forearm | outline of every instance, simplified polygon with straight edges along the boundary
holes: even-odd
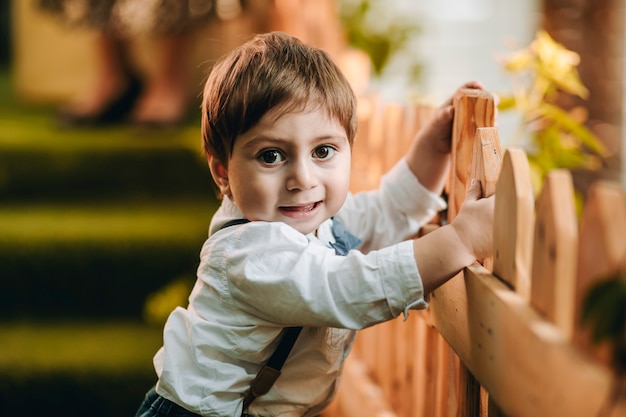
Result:
[[[453,225],[446,225],[432,232],[413,241],[413,247],[416,263],[423,283],[425,294],[428,294],[457,274],[461,269],[473,263],[476,259],[472,252],[459,236]]]
[[[450,162],[450,154],[441,152],[431,146],[425,146],[423,141],[418,140],[414,142],[411,150],[407,156],[407,162],[410,169],[422,185],[435,194],[441,194],[446,180]]]
[[[450,104],[437,110],[429,122],[417,134],[415,139],[410,147],[406,157],[408,165],[420,182],[424,186],[436,194],[440,194],[443,189],[447,175],[450,161],[453,108]]]

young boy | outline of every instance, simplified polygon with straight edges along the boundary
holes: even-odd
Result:
[[[170,316],[164,328],[164,345],[153,358],[159,382],[148,394],[137,416],[276,416],[316,416],[329,404],[337,386],[342,366],[357,330],[427,306],[427,294],[477,259],[491,256],[493,198],[481,199],[479,184],[473,184],[455,221],[417,240],[410,239],[444,204],[440,197],[449,161],[452,106],[448,103],[439,109],[427,127],[418,134],[406,157],[385,175],[378,190],[354,195],[348,193],[352,143],[356,130],[354,94],[342,74],[323,51],[306,46],[285,33],[259,35],[227,56],[213,68],[204,89],[202,133],[210,170],[224,200],[211,222],[209,236],[202,249],[197,281],[186,308],[177,308]],[[279,376],[266,394],[244,401],[253,380],[278,347],[286,327],[303,327]],[[463,86],[481,88],[476,82]]]

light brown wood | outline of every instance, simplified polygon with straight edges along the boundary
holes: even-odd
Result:
[[[481,189],[483,197],[488,197],[494,194],[498,177],[502,162],[502,154],[499,134],[497,128],[493,127],[477,128],[473,145],[473,157],[471,163],[471,177],[480,181],[481,185]]]
[[[453,390],[456,385],[456,378],[451,378],[451,368],[454,357],[450,347],[440,334],[436,334],[435,338],[437,342],[436,357],[435,380],[430,382],[436,384],[434,407],[429,410],[436,416],[446,417],[455,415],[456,407],[451,414],[450,409],[449,398],[451,394],[449,390]]]
[[[371,184],[367,173],[370,154],[368,146],[368,140],[371,122],[374,116],[376,99],[369,97],[360,99],[357,106],[357,118],[358,130],[352,148],[352,158],[350,182],[350,191],[354,193],[369,189],[374,185]]]
[[[471,164],[473,152],[473,145],[476,129],[480,127],[493,127],[495,123],[495,106],[493,96],[487,91],[471,89],[460,89],[453,98],[453,103],[455,112],[452,133],[452,149],[451,153],[452,163],[448,187],[449,196],[448,209],[448,220],[451,221],[456,215],[465,197],[465,192],[471,176]]]
[[[407,323],[397,319],[386,327],[376,326],[360,333],[352,355],[360,359],[360,371],[349,370],[344,376],[338,399],[350,405],[339,410],[337,417],[376,416],[456,417],[463,415],[526,417],[547,416],[596,417],[608,395],[612,381],[611,369],[597,362],[597,352],[586,351],[571,343],[562,319],[572,305],[567,306],[568,278],[561,261],[568,258],[590,261],[577,275],[584,277],[581,282],[592,283],[599,272],[617,264],[626,269],[626,212],[622,189],[602,184],[591,190],[579,244],[580,255],[565,255],[575,239],[571,234],[570,187],[558,174],[551,174],[537,203],[537,226],[544,229],[537,245],[532,245],[535,228],[534,199],[526,157],[522,150],[512,148],[504,154],[499,178],[496,184],[495,246],[502,264],[492,273],[477,263],[433,292],[428,311],[412,312]],[[394,159],[379,142],[376,155],[368,149],[368,158],[378,157],[385,162],[374,166],[374,171],[387,170]],[[489,173],[476,171],[490,154],[483,151],[482,141],[479,149],[472,140],[471,152],[483,159],[464,180],[479,176],[492,177]],[[420,117],[419,112],[408,112],[403,117],[395,116],[400,129],[409,132]],[[377,129],[387,131],[391,128],[387,109],[379,108]],[[626,416],[626,401],[620,400],[609,417]],[[475,128],[473,139],[497,134],[497,129]],[[461,97],[455,105],[472,108],[472,101]],[[478,395],[475,384],[466,384],[473,376],[483,387]],[[371,188],[379,178],[368,177],[362,180]],[[561,236],[562,222],[568,223],[567,239]],[[582,284],[576,284],[576,299],[580,302]],[[410,143],[412,135],[402,134],[403,141]],[[405,145],[394,146],[394,152],[401,152]],[[537,263],[531,264],[533,249],[539,253],[533,256]],[[381,338],[393,340],[392,344],[380,342]],[[470,395],[462,395],[468,386],[471,390]],[[405,362],[402,351],[409,354]],[[609,220],[598,220],[605,215]]]
[[[495,127],[495,106],[493,97],[490,93],[480,90],[464,89],[457,92],[453,98],[455,114],[453,123],[452,140],[451,169],[448,180],[448,222],[452,221],[458,212],[465,197],[467,187],[472,177],[478,177],[484,185],[484,191],[495,186],[495,179],[499,164],[496,160],[498,155],[488,152],[489,146],[497,153],[499,149],[499,140]],[[477,386],[473,377],[462,364],[457,364],[456,373],[449,376],[449,385],[457,388],[455,407],[462,413],[469,412],[470,416],[476,414],[476,405],[479,401]],[[492,259],[481,260],[487,267],[492,268]],[[477,129],[490,126],[492,130],[479,133]],[[456,365],[458,358],[452,353],[450,358]],[[489,189],[490,195],[494,190]],[[483,148],[483,138],[485,143]]]
[[[368,367],[354,355],[350,355],[347,359],[342,372],[342,382],[339,388],[336,399],[336,405],[337,415],[343,417],[398,417],[385,397],[380,387],[372,380],[368,374]]]
[[[424,417],[432,416],[435,409],[437,361],[437,346],[440,336],[435,329],[421,321],[417,325],[418,345],[416,348],[412,371],[413,388],[412,393],[413,399],[412,403],[414,408],[415,416]]]
[[[624,191],[619,184],[604,181],[600,181],[590,187],[585,205],[581,222],[577,271],[576,302],[576,323],[580,324],[583,299],[592,284],[609,276],[616,273],[620,268],[626,256],[626,200]],[[575,330],[574,339],[576,344],[599,361],[607,364],[610,360],[610,356],[606,346],[595,347],[590,344],[588,330],[578,325]]]
[[[493,127],[487,127],[485,128],[477,128],[473,145],[473,154],[471,170],[471,177],[479,181],[481,185],[481,190],[483,197],[489,197],[495,193],[496,186],[498,177],[502,163],[502,154],[500,140],[497,128]],[[493,269],[493,256],[480,261],[483,266],[491,272]]]
[[[375,367],[373,370],[373,376],[378,383],[387,399],[391,400],[393,396],[395,374],[397,374],[396,357],[393,355],[395,342],[393,329],[394,321],[389,321],[379,325],[377,329],[377,336],[376,341],[378,354],[376,358]]]
[[[532,246],[532,239],[534,227],[534,196],[530,180],[529,168],[526,154],[520,149],[510,148],[505,152],[496,189],[494,220],[494,249],[493,274],[511,286],[519,294],[526,299],[530,299],[530,277]]]
[[[567,340],[571,339],[574,330],[575,320],[576,263],[578,247],[578,223],[575,207],[573,182],[568,170],[556,170],[549,173],[537,201],[533,250],[531,296],[531,304],[550,321],[556,324],[563,332]]]
[[[395,411],[400,415],[407,415],[410,413],[409,402],[410,395],[409,390],[410,384],[409,363],[409,359],[413,352],[409,352],[409,344],[412,336],[411,331],[412,326],[405,322],[403,317],[399,317],[392,321],[392,338],[391,355],[394,360],[391,373],[392,377],[391,396],[389,397]]]
[[[457,353],[465,364],[487,390],[506,415],[520,417],[555,416],[582,417],[595,416],[608,392],[611,381],[611,372],[591,362],[567,341],[560,329],[543,319],[528,303],[524,298],[510,290],[506,285],[481,266],[477,264],[465,269],[463,279],[455,279],[445,284],[433,293],[438,303],[431,303],[430,315],[437,329]]]
[[[389,103],[385,105],[383,119],[383,127],[382,132],[385,137],[383,143],[380,156],[382,156],[383,162],[383,169],[386,172],[393,167],[402,155],[406,154],[407,148],[404,148],[405,142],[403,135],[405,134],[404,126],[406,122],[406,107],[396,103]]]

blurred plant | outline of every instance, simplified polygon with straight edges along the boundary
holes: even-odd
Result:
[[[193,281],[186,277],[182,277],[174,280],[163,287],[159,290],[149,295],[144,305],[143,314],[144,318],[148,323],[160,326],[164,324],[170,313],[178,306],[186,306],[188,297],[193,285]]]
[[[511,96],[501,96],[499,110],[515,109],[521,113],[523,120],[522,133],[530,137],[531,145],[527,152],[531,169],[533,187],[538,193],[548,172],[555,168],[593,170],[599,169],[607,153],[603,144],[584,124],[587,118],[587,110],[580,106],[568,111],[561,108],[557,103],[558,95],[564,93],[586,99],[590,93],[580,80],[577,68],[580,62],[579,55],[553,40],[547,32],[540,30],[530,45],[509,55],[503,62],[504,69],[513,75],[513,92]]]
[[[611,364],[615,374],[613,386],[604,407],[599,411],[598,416],[608,416],[619,398],[626,395],[626,268],[622,268],[622,271],[597,282],[586,292],[582,307],[582,323],[590,328],[592,341],[596,344],[608,343],[611,354]]]
[[[340,18],[350,45],[366,53],[370,58],[374,75],[380,77],[391,60],[395,55],[402,52],[413,37],[419,33],[421,29],[413,17],[392,6],[393,3],[373,0],[338,0]],[[406,54],[405,58],[409,61],[406,67],[407,78],[411,82],[417,82],[422,72],[422,67],[413,54]]]

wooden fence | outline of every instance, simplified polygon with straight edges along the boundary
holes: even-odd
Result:
[[[595,183],[588,192],[581,220],[577,218],[574,204],[572,180],[568,170],[551,172],[535,202],[526,155],[521,149],[510,148],[502,152],[495,122],[494,99],[489,93],[466,90],[456,95],[452,161],[448,184],[448,220],[454,217],[464,197],[466,185],[471,177],[482,178],[486,195],[496,193],[493,258],[471,266],[432,293],[429,309],[411,313],[405,322],[402,318],[364,330],[359,335],[346,365],[340,390],[328,415],[339,417],[441,417],[445,416],[574,417],[609,417],[626,416],[626,399],[622,395],[610,409],[604,408],[612,392],[614,374],[609,363],[606,347],[591,346],[587,332],[580,325],[581,300],[591,284],[623,268],[626,251],[626,200],[620,185],[603,182]],[[432,107],[383,105],[374,101],[361,101],[359,131],[354,151],[352,188],[356,191],[376,186],[380,176],[404,154],[414,134],[433,112]]]

